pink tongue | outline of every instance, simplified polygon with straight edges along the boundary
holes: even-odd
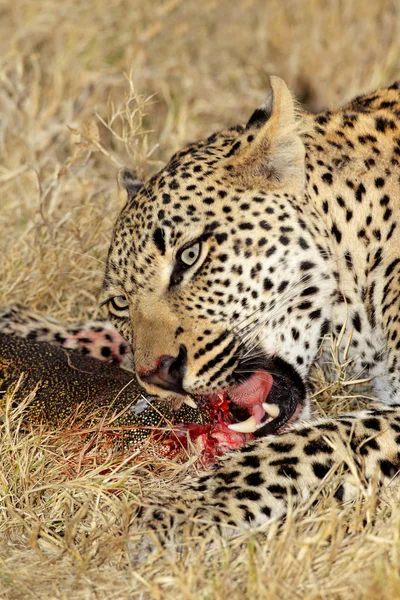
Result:
[[[255,371],[252,376],[243,383],[229,391],[229,399],[242,407],[250,408],[257,404],[262,404],[266,399],[271,389],[273,381],[272,375],[265,371]]]
[[[249,379],[235,388],[229,391],[229,399],[233,402],[240,406],[248,409],[255,418],[258,424],[265,414],[265,412],[261,405],[265,402],[273,384],[273,379],[272,375],[265,371],[260,370],[255,372]]]

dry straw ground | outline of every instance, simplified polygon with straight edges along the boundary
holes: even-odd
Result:
[[[275,73],[285,78],[308,109],[330,108],[358,93],[386,84],[400,76],[400,8],[398,0],[186,0],[1,0],[0,5],[0,257],[0,304],[19,301],[63,319],[77,320],[99,314],[96,303],[112,223],[120,207],[114,185],[117,166],[131,164],[147,174],[158,168],[171,152],[187,141],[244,119],[262,99],[268,74]],[[21,432],[19,414],[6,411],[0,425],[0,599],[114,599],[137,598],[184,599],[266,598],[271,599],[400,598],[400,515],[395,496],[387,494],[377,504],[373,489],[355,504],[337,509],[328,500],[308,513],[291,515],[281,530],[271,529],[266,537],[242,538],[219,553],[192,544],[179,559],[166,553],[141,565],[133,565],[126,544],[130,502],[145,489],[161,486],[196,468],[192,460],[182,465],[158,459],[130,462],[111,455],[97,459],[95,447],[76,450],[76,438],[51,432]],[[356,408],[362,401],[362,391],[345,384],[347,370],[333,361],[332,376],[336,384],[317,396],[318,410],[330,412]],[[322,375],[316,371],[317,389],[325,387]]]

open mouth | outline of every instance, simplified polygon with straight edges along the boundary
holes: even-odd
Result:
[[[279,405],[267,402],[269,394],[273,385],[273,378],[271,374],[265,371],[260,370],[252,374],[250,378],[228,392],[228,397],[231,403],[231,411],[234,417],[240,420],[236,423],[228,425],[229,429],[236,432],[243,433],[256,433],[259,429],[263,428],[266,422],[278,417],[280,413]],[[240,417],[246,415],[247,411],[251,415],[247,418],[241,421]]]
[[[296,419],[304,405],[306,391],[304,383],[294,368],[281,359],[275,358],[264,362],[263,368],[258,368],[244,381],[221,392],[197,397],[198,406],[206,406],[209,413],[209,424],[204,425],[185,423],[185,431],[195,445],[205,463],[211,463],[218,457],[259,437],[280,432]]]

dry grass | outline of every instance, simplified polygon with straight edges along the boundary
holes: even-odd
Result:
[[[310,110],[334,105],[359,93],[387,83],[400,76],[400,8],[397,0],[268,0],[206,0],[202,1],[80,0],[4,0],[0,4],[0,184],[1,188],[0,239],[1,304],[19,301],[60,318],[75,319],[100,316],[96,303],[112,223],[120,207],[115,188],[116,165],[130,164],[149,175],[182,143],[246,118],[263,97],[268,74],[282,75]],[[357,504],[334,510],[328,500],[304,515],[291,515],[281,530],[271,529],[267,538],[243,538],[219,553],[190,547],[179,560],[165,554],[150,562],[132,567],[126,544],[129,504],[141,490],[172,482],[194,466],[190,463],[179,465],[159,459],[128,462],[109,454],[98,464],[91,448],[78,449],[67,437],[38,431],[20,432],[19,416],[6,413],[0,429],[0,599],[211,598],[399,598],[400,511],[389,494],[376,506],[374,490]],[[314,373],[320,391],[315,398],[322,413],[358,407],[363,392],[347,385],[343,361],[334,360],[333,373],[338,382],[325,391],[322,373]]]

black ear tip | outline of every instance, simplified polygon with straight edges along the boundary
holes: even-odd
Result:
[[[118,174],[118,179],[121,184],[125,186],[129,183],[132,183],[137,181],[137,177],[136,172],[126,167],[122,167],[124,168],[121,168]]]
[[[276,77],[270,78],[269,87],[264,103],[255,110],[251,116],[247,124],[246,129],[259,129],[269,120],[271,116],[273,111],[274,95],[274,88],[273,84]]]
[[[134,197],[143,185],[143,182],[138,179],[136,172],[126,167],[124,167],[119,170],[117,178],[119,187],[125,190],[130,198]]]
[[[253,128],[259,128],[263,126],[267,122],[271,115],[270,111],[264,108],[257,108],[252,115],[249,120],[246,126],[246,129]]]
[[[126,167],[124,167],[118,171],[117,179],[120,190],[125,190],[128,196],[128,200],[134,198],[140,189],[143,185],[143,182],[138,179],[136,172],[131,170]]]

